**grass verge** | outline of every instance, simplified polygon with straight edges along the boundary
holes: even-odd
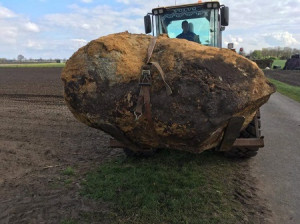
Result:
[[[45,67],[64,67],[65,65],[65,63],[31,63],[33,64],[27,63],[29,64],[0,64],[0,68],[26,68],[26,67],[31,68],[38,67],[36,68]]]
[[[290,98],[296,101],[300,102],[300,87],[289,85],[285,83],[278,81],[274,79],[269,78],[270,82],[273,83],[276,87],[278,92],[289,97]]]
[[[252,223],[247,218],[247,209],[242,201],[237,200],[237,195],[243,195],[243,190],[241,184],[237,183],[237,173],[241,172],[241,168],[239,162],[233,161],[213,152],[205,152],[199,155],[164,150],[150,158],[121,158],[108,162],[86,176],[81,194],[90,198],[112,203],[114,213],[111,218],[113,223],[195,223],[199,224],[206,223]]]

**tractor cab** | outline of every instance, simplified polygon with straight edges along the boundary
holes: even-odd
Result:
[[[217,1],[211,1],[213,2],[208,2],[174,6],[154,8],[151,13],[149,13],[144,17],[145,27],[145,34],[152,33],[153,36],[158,36],[162,34],[167,34],[171,38],[185,38],[185,35],[178,36],[183,33],[183,21],[186,29],[188,23],[188,31],[184,31],[189,33],[189,40],[208,46],[222,47],[222,32],[229,23],[229,8],[222,5]]]

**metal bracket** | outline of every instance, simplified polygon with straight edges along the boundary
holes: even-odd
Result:
[[[142,70],[142,73],[139,81],[139,85],[142,86],[151,86],[151,84],[152,80],[150,70]]]
[[[264,138],[263,136],[259,138],[240,138],[236,139],[233,145],[233,147],[245,147],[252,148],[250,147],[256,148],[256,147],[260,148],[264,147]]]
[[[234,117],[230,119],[227,127],[225,131],[223,139],[219,149],[221,151],[227,151],[231,149],[236,139],[239,137],[241,129],[245,120],[245,117]]]
[[[142,113],[137,113],[139,112],[134,111],[134,113],[136,120],[135,118],[136,121],[139,120],[139,119],[142,115]]]

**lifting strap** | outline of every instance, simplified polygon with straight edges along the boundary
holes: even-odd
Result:
[[[150,98],[151,77],[150,71],[150,66],[143,66],[142,74],[139,82],[140,90],[137,102],[137,105],[134,112],[137,121],[143,113],[143,106],[145,106],[145,115],[147,119],[149,124],[152,125],[151,107]]]
[[[151,40],[148,48],[146,65],[142,67],[142,73],[139,81],[140,91],[137,102],[137,105],[134,112],[137,121],[143,113],[143,106],[145,106],[145,116],[147,119],[150,126],[154,125],[153,124],[151,112],[150,91],[152,79],[152,77],[150,73],[150,66],[152,65],[158,70],[163,81],[167,92],[167,95],[171,95],[172,91],[170,87],[165,80],[165,74],[162,69],[158,62],[152,62],[150,61],[156,44],[157,38],[153,37]]]
[[[169,97],[172,93],[172,91],[170,87],[166,81],[165,80],[165,74],[162,69],[158,62],[150,62],[150,64],[154,66],[159,72],[164,83],[167,93],[167,94]]]
[[[147,64],[149,64],[154,65],[159,72],[163,81],[165,85],[166,90],[168,95],[171,95],[172,93],[172,91],[170,87],[167,83],[165,79],[165,74],[162,69],[159,63],[157,62],[152,62],[150,61],[156,44],[157,38],[158,37],[153,37],[150,42],[150,44],[148,48],[148,52],[146,65]]]
[[[148,49],[147,55],[147,59],[146,64],[148,64],[150,62],[152,54],[153,54],[154,49],[156,45],[157,39],[157,37],[153,37],[152,39],[151,37],[150,43]]]

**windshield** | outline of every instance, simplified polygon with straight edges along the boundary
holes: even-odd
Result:
[[[156,25],[157,29],[156,32],[158,35],[163,33],[167,33],[170,38],[182,38],[186,39],[200,43],[204,45],[213,46],[217,46],[218,20],[218,9],[205,9],[200,6],[195,7],[189,7],[177,9],[171,9],[164,12],[163,14],[156,16]]]

